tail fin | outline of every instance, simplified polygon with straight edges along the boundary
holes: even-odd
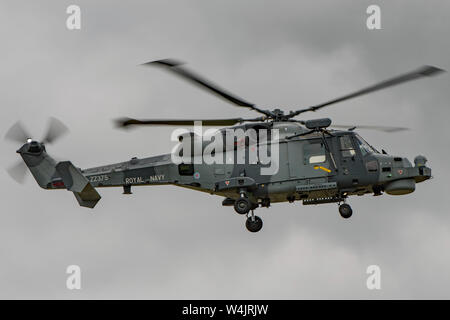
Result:
[[[59,162],[56,166],[56,170],[60,176],[63,182],[66,189],[73,192],[80,206],[91,208],[93,208],[101,198],[99,194],[90,183],[86,177],[81,173],[80,169],[76,168],[70,161],[65,161],[63,162]]]
[[[84,207],[93,208],[101,198],[101,197],[88,180],[81,172],[80,169],[76,168],[70,161],[57,162],[47,154],[44,144],[34,141],[24,145],[17,151],[22,157],[27,166],[40,187],[47,189],[58,189],[65,187],[68,191],[72,191],[79,204]]]

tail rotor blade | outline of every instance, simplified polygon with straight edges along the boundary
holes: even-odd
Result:
[[[17,182],[21,184],[23,184],[27,175],[28,170],[24,162],[20,161],[15,164],[7,169],[8,174]]]
[[[47,132],[43,140],[44,143],[52,143],[68,132],[68,128],[59,120],[53,117],[51,117],[49,121]]]
[[[31,137],[29,133],[25,130],[21,122],[19,121],[18,121],[11,127],[5,135],[5,139],[22,144],[26,142],[28,138],[30,138]]]

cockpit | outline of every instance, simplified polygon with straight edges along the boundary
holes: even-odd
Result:
[[[377,150],[363,139],[363,138],[356,133],[355,132],[355,136],[356,142],[359,147],[361,151],[362,156],[365,156],[366,154],[373,153],[379,153],[377,154],[381,153]]]
[[[357,154],[355,148],[359,148],[362,156],[369,154],[378,154],[380,153],[360,136],[356,133],[349,134],[343,135],[339,137],[339,145],[341,156],[345,158],[349,157],[353,157]]]

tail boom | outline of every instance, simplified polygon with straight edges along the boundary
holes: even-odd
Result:
[[[65,189],[74,193],[75,197],[80,205],[84,207],[93,208],[101,198],[95,188],[106,187],[122,187],[129,192],[131,186],[142,185],[161,185],[175,183],[171,177],[171,173],[174,167],[170,159],[170,155],[165,155],[141,159],[134,158],[129,161],[82,170],[76,167],[69,161],[56,162],[52,157],[47,154],[44,144],[33,141],[24,145],[17,151],[22,157],[25,163],[41,188],[48,189]]]

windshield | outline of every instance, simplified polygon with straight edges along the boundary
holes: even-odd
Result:
[[[361,137],[357,134],[355,134],[355,136],[361,151],[363,156],[369,153],[379,153],[376,149],[369,144]]]

